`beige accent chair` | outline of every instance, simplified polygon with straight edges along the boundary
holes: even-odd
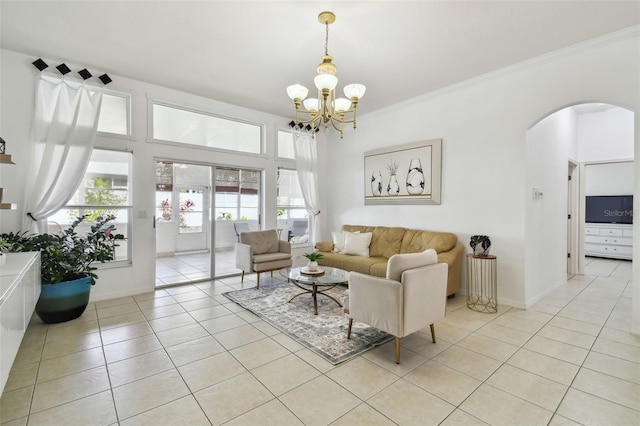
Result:
[[[347,338],[350,338],[353,320],[359,321],[391,334],[395,336],[395,353],[396,363],[400,364],[400,338],[408,335],[429,325],[433,343],[435,343],[434,323],[444,317],[447,294],[447,280],[448,268],[446,263],[437,263],[437,254],[435,250],[429,249],[421,253],[399,254],[394,255],[389,258],[386,278],[377,277],[356,272],[349,272],[349,296],[348,307],[349,321]]]
[[[270,271],[278,270],[292,265],[291,248],[289,242],[279,240],[278,234],[276,229],[262,231],[244,232],[239,233],[240,242],[236,243],[236,267],[242,270],[242,283],[244,279],[245,272],[250,273],[257,272],[257,288],[259,288],[260,280],[260,273]]]

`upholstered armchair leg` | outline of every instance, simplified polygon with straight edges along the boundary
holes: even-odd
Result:
[[[257,277],[257,287],[255,287],[259,289],[260,285],[260,273],[258,272],[256,273]]]
[[[347,339],[350,339],[351,332],[353,320],[353,318],[349,318],[348,326],[348,330]]]
[[[400,362],[400,339],[399,337],[395,337],[395,352],[396,364],[399,364]]]
[[[245,273],[243,269],[241,279],[241,283],[243,283]]]
[[[435,333],[434,324],[432,324],[434,323],[430,324],[430,328],[431,332],[432,340],[433,343],[436,343]]]

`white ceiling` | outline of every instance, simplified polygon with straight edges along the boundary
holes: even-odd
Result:
[[[285,87],[296,82],[312,88],[315,68],[324,52],[324,28],[317,20],[318,12],[332,10],[338,18],[329,28],[329,52],[338,68],[339,87],[355,82],[366,84],[367,92],[359,105],[360,115],[506,66],[612,32],[640,24],[640,1],[323,1],[140,1],[12,1],[0,0],[0,47],[85,67],[90,70],[128,77],[279,115],[290,116],[294,106],[286,94]]]

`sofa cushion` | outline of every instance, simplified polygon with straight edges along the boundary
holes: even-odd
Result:
[[[449,251],[457,244],[457,237],[455,234],[444,232],[434,232],[408,229],[405,232],[400,249],[400,253],[417,253],[422,252],[429,248],[433,248],[438,253]]]
[[[389,259],[387,267],[386,278],[392,280],[401,281],[401,278],[404,271],[437,263],[437,256],[436,251],[432,249],[429,249],[420,253],[412,253],[398,254],[393,256]]]
[[[348,271],[354,271],[371,275],[370,270],[372,266],[382,263],[386,263],[387,259],[378,257],[371,257],[353,256],[337,253],[328,252],[330,253],[323,253],[324,256],[318,260],[318,264],[322,266],[329,266],[334,267]]]
[[[376,227],[373,233],[370,249],[370,256],[380,256],[388,259],[393,255],[399,253],[401,245],[406,229],[401,227]]]
[[[319,251],[324,252],[332,252],[334,248],[334,247],[333,243],[324,241],[326,242],[317,242],[315,246]]]
[[[283,253],[277,252],[275,253],[266,253],[255,255],[253,256],[253,260],[254,264],[258,264],[262,263],[271,262],[282,260],[286,260],[291,259],[291,253]]]
[[[388,261],[385,257],[380,258],[385,260],[382,262],[378,262],[370,266],[369,276],[370,275],[384,278],[386,275]]]
[[[354,225],[343,225],[341,229],[344,232],[350,232],[354,233],[361,232],[361,233],[366,232],[370,232],[374,233],[375,227],[368,226]]]

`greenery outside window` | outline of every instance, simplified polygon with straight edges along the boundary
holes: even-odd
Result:
[[[86,172],[77,190],[64,208],[48,218],[48,233],[58,233],[69,227],[76,217],[87,214],[86,220],[77,228],[79,233],[86,231],[101,217],[108,215],[113,215],[117,218],[112,222],[116,227],[118,233],[124,234],[125,238],[116,249],[115,261],[131,261],[129,238],[131,234],[132,204],[130,197],[131,191],[131,175],[132,153],[99,149],[94,149],[91,159]]]

